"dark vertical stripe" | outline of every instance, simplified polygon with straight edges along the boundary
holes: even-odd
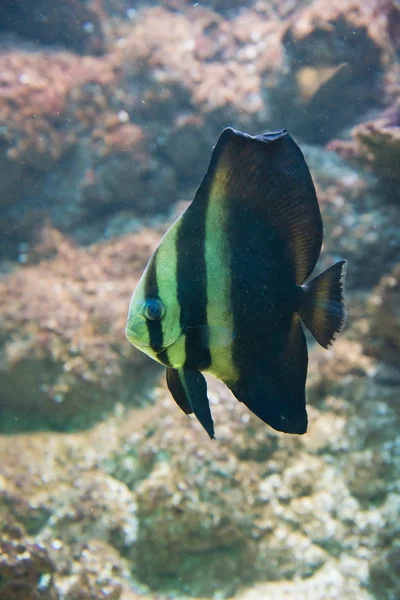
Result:
[[[208,368],[211,363],[211,357],[207,341],[207,276],[205,256],[205,229],[208,198],[204,195],[201,197],[197,196],[184,215],[177,237],[177,295],[181,310],[180,323],[186,334],[185,355],[186,353],[185,367],[190,369],[201,370]]]
[[[286,333],[283,321],[289,325],[293,309],[291,305],[295,290],[294,271],[288,256],[286,244],[275,230],[261,221],[251,206],[242,203],[240,199],[230,201],[227,228],[231,253],[231,302],[236,336],[233,355],[234,362],[239,372],[239,379],[244,377],[268,364],[268,357],[279,351]]]
[[[145,280],[145,299],[154,298],[159,298],[158,293],[159,293],[157,281],[156,268],[157,252],[155,252],[149,265]],[[163,334],[161,321],[154,321],[146,320],[150,344],[151,348],[156,352],[160,350],[163,346]]]
[[[307,417],[305,409],[305,383],[307,364],[307,349],[301,325],[291,334],[295,306],[298,301],[293,264],[287,252],[287,245],[277,231],[260,222],[251,207],[244,207],[233,203],[228,230],[232,252],[231,261],[232,277],[231,292],[236,336],[233,357],[239,376],[231,388],[236,397],[245,404],[258,416],[277,430],[293,433],[304,433],[307,427]]]
[[[169,358],[168,353],[168,349],[166,349],[158,355],[158,358],[162,364],[168,367],[172,367],[173,366],[170,361]]]

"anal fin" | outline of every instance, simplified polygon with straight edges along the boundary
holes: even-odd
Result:
[[[307,418],[305,392],[305,386],[308,362],[308,355],[306,342],[303,329],[298,315],[294,314],[284,340],[281,340],[276,352],[267,356],[263,364],[249,365],[249,369],[241,375],[239,379],[231,388],[237,399],[242,402],[257,416],[277,431],[294,434],[304,434],[307,429]]]

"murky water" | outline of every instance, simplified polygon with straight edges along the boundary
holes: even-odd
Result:
[[[2,1],[0,16],[0,600],[119,600],[183,598],[393,600],[399,597],[400,440],[399,436],[400,342],[400,73],[399,68],[400,8],[394,0],[295,1],[253,0],[245,2],[166,0],[162,2],[116,0]],[[303,435],[283,433],[264,423],[221,382],[207,374],[208,396],[217,439],[211,440],[198,421],[180,411],[165,383],[165,368],[129,344],[124,333],[130,299],[148,260],[169,227],[195,197],[222,129],[228,127],[254,135],[286,128],[303,152],[315,185],[324,226],[324,242],[315,274],[341,259],[348,260],[345,297],[349,317],[343,333],[327,351],[307,333],[309,353],[307,388],[308,431]],[[274,248],[285,248],[281,282],[300,251],[299,225],[286,237],[286,217],[273,218],[271,192],[279,172],[286,179],[301,163],[280,158],[273,166],[233,144],[206,191],[209,212],[203,212],[157,273],[158,294],[178,299],[182,316],[206,297],[204,323],[179,321],[188,342],[167,351],[171,367],[198,365],[207,358],[222,371],[230,366],[230,387],[240,368],[248,388],[260,390],[260,411],[274,403],[273,390],[285,388],[284,402],[301,392],[305,364],[296,351],[281,361],[284,335],[275,323],[289,300],[284,293],[277,304],[234,286],[253,269],[261,281],[264,264],[275,265],[282,258],[248,227],[266,218]],[[266,193],[257,217],[234,217],[233,202],[255,204]],[[194,399],[175,384],[175,397],[192,412]],[[300,193],[303,179],[287,187],[291,199]],[[190,291],[190,307],[181,300],[185,284]],[[197,326],[193,346],[187,328]],[[284,194],[274,210],[280,211],[288,196]],[[319,244],[316,230],[308,244]]]

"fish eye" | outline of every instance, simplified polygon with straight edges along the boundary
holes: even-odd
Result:
[[[146,319],[153,321],[158,321],[162,319],[165,314],[165,307],[163,303],[159,299],[155,298],[151,298],[146,301],[144,306],[143,313]]]

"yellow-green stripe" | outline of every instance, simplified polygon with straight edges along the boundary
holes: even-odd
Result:
[[[176,242],[181,220],[179,219],[169,230],[164,237],[157,251],[156,264],[156,277],[159,297],[167,304],[177,306],[178,314],[174,317],[180,319],[180,307],[177,298],[177,251]]]
[[[166,353],[169,364],[176,368],[183,367],[186,361],[186,335],[182,334],[167,350]]]
[[[206,229],[205,252],[207,271],[207,322],[209,329],[209,345],[211,357],[211,365],[208,371],[218,377],[226,381],[232,381],[236,379],[234,364],[232,359],[233,347],[234,323],[230,300],[231,281],[230,270],[230,251],[226,229],[228,205],[223,196],[225,185],[225,174],[220,172],[220,177],[216,177],[211,188],[206,217]],[[219,343],[220,333],[223,341]]]
[[[162,322],[164,333],[164,339],[174,323],[176,325],[180,323],[181,309],[178,297],[177,264],[178,266],[177,245],[177,239],[182,221],[182,216],[175,223],[168,231],[164,237],[158,249],[156,265],[156,272],[158,288],[160,297],[165,301],[168,307],[173,307],[173,316],[167,311],[166,319]],[[162,355],[163,362],[176,368],[184,365],[186,359],[185,344],[186,335],[181,335],[174,343],[170,345]],[[169,319],[173,317],[173,323]]]

